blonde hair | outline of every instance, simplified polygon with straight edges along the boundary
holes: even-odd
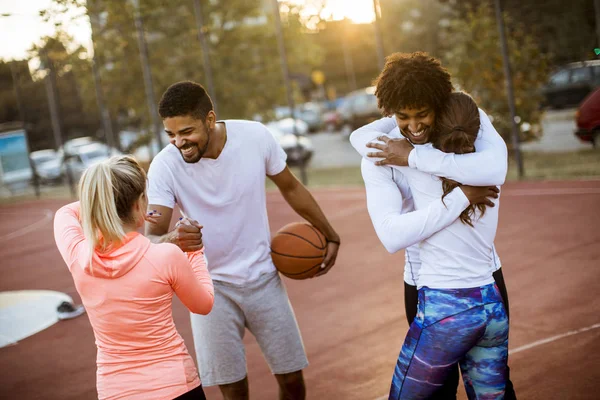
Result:
[[[93,272],[92,258],[97,248],[104,251],[121,242],[126,235],[123,224],[134,223],[133,206],[146,191],[146,176],[145,172],[134,158],[127,156],[114,156],[107,160],[89,167],[82,176],[79,183],[80,217],[84,235],[89,242],[90,257],[89,262],[90,268]]]

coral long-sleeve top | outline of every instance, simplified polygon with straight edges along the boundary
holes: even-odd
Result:
[[[177,331],[172,317],[172,300],[174,292],[193,313],[208,314],[212,308],[214,297],[212,281],[208,272],[202,251],[185,254],[174,244],[153,244],[144,236],[136,232],[129,233],[120,245],[105,252],[96,251],[90,267],[88,242],[85,237],[79,219],[79,202],[63,206],[55,215],[54,228],[56,244],[72,275],[77,290],[85,307],[94,332],[97,349],[97,390],[100,399],[172,399],[199,386],[200,381],[197,370],[182,338]]]

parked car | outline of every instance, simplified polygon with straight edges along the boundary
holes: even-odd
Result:
[[[326,131],[329,132],[339,131],[341,129],[343,120],[339,110],[343,104],[346,99],[342,97],[334,100],[329,100],[324,103],[324,111],[322,114],[322,123]]]
[[[311,102],[296,105],[294,110],[295,118],[304,122],[309,132],[317,132],[322,126],[322,115],[323,111],[319,103]],[[290,108],[281,106],[274,109],[275,119],[279,121],[291,118]]]
[[[591,93],[594,89],[600,86],[600,60],[593,60],[573,63],[567,65],[556,72],[551,76],[548,83],[543,87],[542,92],[545,98],[544,105],[553,108],[562,108],[578,106],[587,95]]]
[[[85,137],[80,137],[68,140],[67,140],[59,150],[59,152],[63,154],[68,156],[77,154],[80,147],[90,144],[99,143],[91,137],[87,136]]]
[[[102,143],[93,143],[77,147],[77,154],[72,155],[65,158],[65,166],[69,171],[74,180],[78,181],[85,170],[89,167],[97,163],[107,159],[114,155],[122,154],[121,152],[113,148],[111,148]]]
[[[318,103],[309,102],[301,105],[300,104],[298,118],[302,120],[307,124],[309,132],[316,132],[321,129],[322,125],[322,117],[323,111],[321,107]]]
[[[348,136],[356,129],[382,117],[381,112],[378,107],[376,98],[374,94],[376,87],[369,87],[348,93],[345,100],[338,110],[342,121],[341,126],[341,132],[344,136]]]
[[[577,128],[574,134],[582,141],[587,142],[591,142],[596,149],[600,149],[600,88],[598,88],[585,99],[580,106],[575,116]]]
[[[305,163],[309,162],[312,157],[314,150],[311,140],[306,135],[295,135],[292,133],[279,129],[276,123],[269,123],[267,126],[269,130],[287,155],[287,165],[294,166],[300,165],[303,161]]]
[[[267,125],[269,128],[273,128],[288,134],[305,135],[310,131],[306,122],[300,119],[293,120],[292,118],[286,118],[276,121],[269,122]],[[294,129],[294,124],[295,126],[295,132]]]
[[[52,149],[46,149],[42,150],[36,151],[30,153],[30,158],[33,164],[40,183],[47,184],[58,183],[62,181],[64,173],[62,154]]]

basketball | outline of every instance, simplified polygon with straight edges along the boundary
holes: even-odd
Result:
[[[280,273],[289,278],[299,280],[310,278],[320,271],[320,267],[325,257],[327,246],[327,242],[325,237],[320,231],[310,224],[303,222],[295,222],[286,225],[277,232],[272,239],[271,244],[271,255],[275,266]]]

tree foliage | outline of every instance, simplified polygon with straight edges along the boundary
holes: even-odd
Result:
[[[507,100],[507,96],[498,29],[495,20],[494,9],[488,4],[482,4],[467,13],[463,18],[453,20],[448,29],[446,47],[444,57],[445,63],[459,87],[472,95],[480,107],[494,118],[494,126],[506,139],[510,133],[510,117]],[[517,115],[522,139],[526,140],[541,133],[539,124],[541,113],[540,107],[541,99],[540,87],[547,81],[549,61],[548,56],[540,51],[537,41],[527,33],[522,25],[505,14],[505,24],[511,27],[510,34],[507,38],[512,74]]]
[[[594,1],[588,0],[573,0],[568,2],[562,0],[526,1],[518,0],[501,0],[503,11],[509,15],[519,25],[519,29],[535,38],[541,53],[552,56],[552,64],[558,66],[570,62],[593,59],[595,55],[593,51],[594,47],[600,47],[600,43],[597,43]],[[467,16],[472,8],[484,3],[479,0],[438,0],[447,3],[463,17]],[[511,36],[511,26],[506,26]],[[489,5],[493,6],[494,1],[489,1]]]
[[[285,98],[278,52],[271,9],[258,2],[239,0],[212,2],[201,0],[205,25],[203,29],[209,41],[209,53],[216,89],[216,97],[222,118],[244,118],[260,113],[278,103],[283,103]],[[87,1],[87,10],[90,18],[96,25],[93,33],[96,53],[101,72],[104,89],[113,114],[124,116],[137,116],[147,123],[149,118],[134,20],[134,11],[132,3],[119,0]],[[169,85],[179,80],[193,80],[206,85],[202,55],[192,1],[186,0],[174,0],[167,3],[160,0],[140,0],[140,10],[149,51],[149,63],[151,68],[156,101]],[[312,67],[320,61],[317,47],[309,35],[304,35],[304,26],[300,23],[299,10],[291,7],[284,19],[284,27],[290,70],[296,73],[309,73]],[[59,5],[69,3],[69,0],[54,0]]]
[[[504,135],[509,131],[508,114],[500,48],[492,1],[459,0],[380,0],[384,54],[422,50],[443,59],[460,86],[474,95],[480,105],[496,118],[495,124]],[[209,42],[208,51],[213,72],[220,118],[250,118],[257,114],[269,114],[274,106],[287,104],[275,31],[271,1],[222,0],[218,1],[201,0],[205,24],[203,30]],[[503,0],[518,113],[522,122],[537,126],[539,119],[539,87],[546,81],[548,69],[555,64],[587,58],[595,43],[593,5],[591,1],[573,0],[566,9],[562,0],[550,0],[535,3],[512,0]],[[353,89],[368,86],[379,72],[374,26],[370,24],[354,24],[349,21],[322,21],[318,14],[327,0],[307,0],[301,7],[296,0],[280,1],[289,70],[295,81],[295,95],[298,102],[309,100],[310,74],[315,68],[324,71],[326,88],[342,96]],[[106,104],[110,112],[114,132],[127,129],[149,131],[151,121],[146,97],[134,17],[135,11],[132,0],[53,0],[53,6],[42,14],[50,21],[59,20],[55,16],[78,7],[79,17],[92,22],[95,55]],[[191,80],[207,84],[192,0],[139,0],[154,87],[154,102],[169,85],[179,80]],[[92,55],[60,30],[53,38],[45,38],[42,46],[32,48],[31,60],[38,58],[42,49],[46,49],[56,68],[60,106],[65,138],[81,135],[102,135],[91,62]],[[25,63],[20,63],[19,84],[27,101],[27,114],[36,148],[54,146],[42,70],[29,73]],[[0,122],[18,118],[8,64],[0,65]],[[344,54],[350,57],[356,84],[350,78]],[[525,137],[537,133],[534,128]],[[306,14],[309,7],[316,11]]]

